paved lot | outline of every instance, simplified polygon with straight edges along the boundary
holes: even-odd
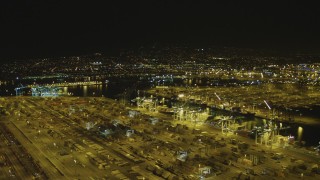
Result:
[[[282,177],[293,179],[299,178],[302,172],[307,178],[320,178],[317,174],[311,171],[320,162],[318,156],[303,149],[292,149],[272,148],[261,145],[256,145],[253,140],[231,134],[222,134],[220,130],[202,123],[196,123],[188,121],[176,121],[169,115],[134,107],[127,107],[114,100],[103,98],[76,98],[72,97],[56,98],[13,97],[1,102],[10,114],[2,117],[1,121],[39,165],[49,179],[84,179],[88,177],[95,179],[199,179],[200,173],[210,179],[230,179],[240,177],[249,177],[257,179],[266,179]],[[206,175],[200,170],[208,166],[211,171]],[[188,154],[184,160],[179,159],[181,153]],[[129,111],[138,112],[133,116],[129,118]],[[149,118],[158,118],[157,122],[153,124]],[[258,163],[253,166],[253,158],[258,158]],[[28,174],[16,174],[21,177],[28,176]],[[133,133],[128,135],[128,131]]]

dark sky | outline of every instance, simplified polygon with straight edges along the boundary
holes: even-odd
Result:
[[[133,0],[129,1],[117,0],[113,2],[105,1],[96,2],[89,0],[87,2],[63,0],[23,0],[17,1],[0,1],[0,19],[1,25],[0,54],[1,58],[47,56],[83,54],[98,51],[111,51],[123,48],[154,44],[187,43],[201,45],[219,45],[243,47],[256,47],[282,49],[318,50],[320,46],[320,8],[314,3],[303,1],[298,2],[290,0],[266,1],[261,0],[251,1],[234,1],[222,0],[218,1],[184,0],[179,1],[169,0]]]

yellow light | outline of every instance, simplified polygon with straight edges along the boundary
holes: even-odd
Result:
[[[303,132],[303,129],[300,125],[298,128],[298,141],[301,141],[302,136]]]

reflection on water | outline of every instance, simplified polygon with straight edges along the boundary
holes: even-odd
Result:
[[[88,90],[88,86],[83,86],[83,96],[85,96],[86,98]]]
[[[303,129],[300,125],[298,128],[298,135],[297,140],[300,141],[302,140],[303,130]]]
[[[86,97],[91,96],[99,97],[104,96],[109,97],[108,94],[112,95],[115,93],[119,93],[117,92],[107,92],[108,89],[106,88],[108,87],[107,84],[97,84],[99,85],[95,85],[75,86],[63,87],[62,90],[64,94],[68,94],[74,96]]]

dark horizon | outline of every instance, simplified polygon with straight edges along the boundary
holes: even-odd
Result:
[[[222,2],[188,1],[144,1],[128,2],[86,3],[81,2],[75,3],[59,1],[48,2],[36,1],[14,2],[1,2],[1,18],[2,24],[0,50],[2,59],[29,57],[43,57],[73,55],[100,52],[107,52],[118,51],[124,48],[133,48],[157,44],[167,45],[172,44],[185,44],[204,46],[229,46],[243,48],[269,49],[274,51],[294,53],[305,52],[319,54],[320,29],[318,24],[320,18],[317,6],[310,2],[294,2],[290,1],[274,2],[240,2],[226,1]]]

